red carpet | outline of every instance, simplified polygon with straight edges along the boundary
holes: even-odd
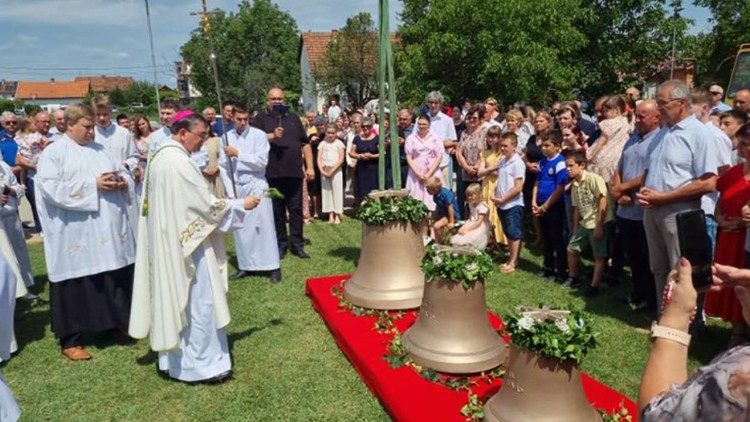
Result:
[[[406,365],[393,370],[383,358],[391,336],[379,333],[373,329],[376,317],[357,316],[338,306],[339,300],[330,292],[333,286],[348,278],[348,274],[318,278],[311,278],[306,281],[306,293],[311,299],[312,304],[327,325],[337,343],[372,392],[380,401],[393,419],[399,421],[466,421],[460,410],[467,400],[467,393],[463,391],[454,391],[444,386],[426,380]],[[619,409],[624,404],[633,416],[637,415],[637,405],[618,392],[584,374],[583,385],[589,401],[597,408],[612,412]],[[481,382],[471,390],[485,401],[500,388],[502,381],[496,380],[491,384]],[[402,333],[414,322],[416,313],[412,311],[397,321],[398,328]],[[489,317],[496,330],[502,322],[491,312]]]

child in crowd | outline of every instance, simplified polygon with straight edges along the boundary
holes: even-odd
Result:
[[[580,272],[579,263],[581,252],[585,245],[591,245],[595,262],[594,272],[591,284],[586,291],[586,297],[592,297],[599,294],[599,289],[606,263],[607,255],[607,229],[604,227],[614,220],[613,211],[608,205],[608,190],[603,178],[595,173],[586,171],[587,158],[583,151],[571,151],[566,155],[565,162],[568,173],[568,177],[573,180],[572,185],[573,222],[572,235],[567,249],[569,276],[564,284],[569,287],[579,283]]]
[[[324,142],[320,143],[318,150],[317,164],[321,177],[321,186],[322,212],[329,214],[328,224],[340,224],[340,218],[343,212],[343,183],[342,166],[344,162],[344,152],[346,148],[342,141],[337,138],[337,131],[334,125],[328,124],[325,130],[325,135]]]
[[[515,152],[518,142],[516,134],[508,132],[501,136],[500,145],[500,152],[504,155],[498,165],[497,185],[492,201],[497,208],[503,231],[508,240],[509,250],[509,257],[507,262],[501,265],[500,269],[504,274],[514,271],[517,265],[521,245],[523,209],[524,205],[522,192],[525,178],[526,167],[521,157]]]
[[[461,218],[461,214],[456,197],[450,189],[443,187],[440,178],[432,176],[425,183],[425,190],[432,196],[435,203],[435,209],[433,213],[432,237],[436,242],[440,243],[447,233]]]
[[[729,137],[732,143],[732,152],[731,157],[732,165],[738,164],[744,161],[738,151],[738,141],[736,135],[739,128],[743,125],[748,122],[748,114],[738,110],[730,110],[720,114],[720,127],[725,134]]]
[[[539,218],[542,231],[543,247],[543,272],[539,275],[548,278],[555,278],[561,281],[566,277],[567,269],[566,248],[567,242],[563,237],[566,215],[564,203],[562,196],[568,180],[568,176],[563,156],[560,154],[562,142],[562,133],[558,130],[552,130],[542,135],[542,141],[541,148],[543,157],[539,164],[540,169],[532,193],[532,213]]]
[[[475,247],[479,250],[485,250],[487,246],[491,232],[491,226],[489,220],[489,208],[487,204],[482,201],[482,189],[480,184],[476,183],[471,183],[466,190],[466,196],[469,209],[469,217],[461,227],[456,235],[452,236],[451,240],[451,244],[456,245],[470,245]]]

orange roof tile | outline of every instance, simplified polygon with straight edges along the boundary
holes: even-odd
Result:
[[[334,32],[306,32],[302,34],[302,41],[301,48],[304,48],[307,52],[311,68],[315,68],[320,63],[324,57],[329,43],[334,38],[335,34]]]
[[[47,81],[41,82],[19,81],[16,92],[16,99],[36,99],[40,98],[47,99],[84,98],[88,94],[89,86],[89,81]]]
[[[75,78],[75,81],[90,81],[92,91],[96,93],[109,93],[115,89],[124,90],[131,86],[133,83],[133,78],[128,76],[108,76],[103,75],[99,76],[79,76]]]

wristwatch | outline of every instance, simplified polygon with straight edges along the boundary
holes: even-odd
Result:
[[[652,340],[658,337],[663,338],[688,346],[691,339],[691,335],[686,332],[663,326],[658,325],[657,321],[653,321],[651,328],[651,336],[650,336]]]

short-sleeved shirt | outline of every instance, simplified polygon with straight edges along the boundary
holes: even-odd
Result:
[[[437,137],[440,142],[444,142],[446,140],[450,140],[457,141],[457,137],[453,120],[448,116],[442,112],[439,112],[435,115],[427,114],[427,116],[430,120],[430,131]],[[450,161],[450,155],[444,151],[441,162],[440,167],[447,167]]]
[[[732,144],[730,138],[720,129],[710,122],[704,124],[711,135],[711,145],[709,150],[714,151],[717,163],[717,169],[724,166],[732,166]],[[714,215],[719,196],[718,190],[710,193],[703,195],[701,199],[701,209],[708,215]]]
[[[498,175],[495,196],[502,199],[514,186],[517,179],[525,180],[526,167],[521,158],[518,154],[514,154],[509,158],[505,157],[498,162]],[[519,192],[516,196],[498,208],[505,210],[518,206],[524,206],[523,197],[523,193]]]
[[[217,119],[211,126],[211,130],[213,131],[216,136],[221,137],[224,133],[224,129],[227,133],[228,132],[234,129],[234,124],[233,122],[229,122],[225,123],[222,127],[222,121],[221,119]]]
[[[446,187],[441,187],[440,191],[436,194],[432,196],[436,206],[436,213],[441,217],[448,217],[448,212],[447,210],[449,206],[453,207],[454,217],[456,221],[461,220],[461,212],[456,197],[451,190]]]
[[[2,156],[3,161],[11,167],[14,167],[16,164],[16,157],[18,153],[19,146],[13,137],[4,130],[0,131],[0,152]]]
[[[551,158],[543,157],[540,163],[540,170],[537,176],[537,204],[541,206],[552,194],[558,186],[564,186],[568,181],[568,173],[565,164],[564,157],[560,154]]]
[[[309,142],[307,135],[298,116],[290,112],[282,116],[273,115],[265,111],[258,114],[254,120],[252,125],[267,134],[274,132],[275,128],[280,126],[284,129],[283,136],[270,142],[270,146],[268,162],[266,169],[266,175],[267,179],[280,178],[303,178],[303,168],[302,147]]]
[[[692,115],[663,131],[652,141],[656,144],[647,164],[647,176],[645,182],[645,187],[661,192],[672,191],[707,174],[717,175],[717,158],[712,145],[714,141],[705,125]],[[692,207],[697,201],[688,201],[683,204],[687,209]],[[674,206],[679,204],[669,204]]]
[[[632,135],[625,145],[618,166],[618,170],[621,176],[622,182],[628,182],[642,175],[646,168],[650,152],[653,148],[654,144],[652,142],[659,132],[661,128],[656,128],[644,136],[637,134]],[[616,213],[618,217],[636,221],[643,221],[643,208],[638,204],[635,191],[630,193],[631,201],[631,206],[619,206]]]
[[[571,191],[572,206],[578,208],[581,226],[587,229],[594,229],[597,221],[597,211],[599,198],[608,196],[607,186],[602,177],[595,173],[584,170],[583,169],[581,179],[573,181]],[[613,220],[613,212],[611,207],[607,206],[605,219],[605,223]]]

